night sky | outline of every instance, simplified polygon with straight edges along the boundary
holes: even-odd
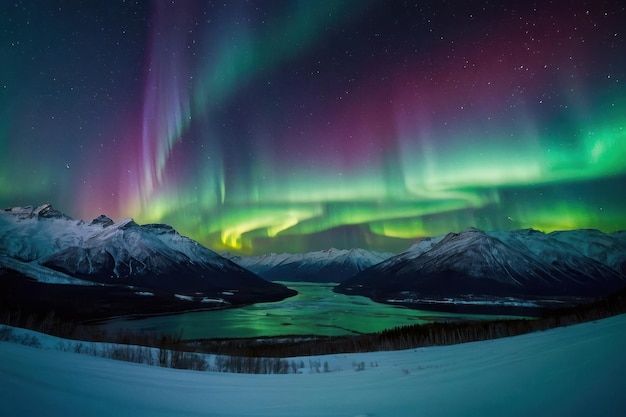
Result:
[[[72,217],[90,219],[104,213],[116,220],[131,217],[140,223],[166,223],[215,250],[246,253],[291,252],[354,247],[400,252],[418,237],[438,235],[474,226],[485,230],[534,228],[545,231],[593,227],[609,232],[626,228],[626,12],[622,0],[608,1],[319,1],[119,1],[6,0],[0,2],[0,201],[1,207],[49,203]]]

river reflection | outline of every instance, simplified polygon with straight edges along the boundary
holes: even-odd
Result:
[[[137,319],[114,319],[101,326],[109,331],[128,330],[135,332],[147,332],[163,334],[182,334],[184,339],[215,338],[230,338],[293,335],[323,335],[327,336],[377,332],[385,329],[418,323],[425,323],[448,318],[493,318],[493,316],[465,315],[450,313],[415,310],[373,302],[368,298],[360,296],[339,294],[332,292],[333,287],[337,285],[332,283],[280,282],[300,293],[296,296],[277,302],[256,304],[244,307],[212,311],[194,312]]]

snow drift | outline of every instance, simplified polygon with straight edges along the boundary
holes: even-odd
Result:
[[[281,375],[252,375],[172,370],[8,343],[0,341],[0,355],[7,360],[0,361],[0,415],[62,417],[78,415],[97,417],[127,415],[142,416],[244,416],[267,417],[294,416],[339,417],[490,416],[621,416],[626,408],[626,398],[623,394],[623,376],[626,371],[626,331],[626,314],[602,320],[514,337],[452,346],[413,349],[404,351],[313,357],[327,363],[334,372]],[[352,363],[364,364],[355,368]]]

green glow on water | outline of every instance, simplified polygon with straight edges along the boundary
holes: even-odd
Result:
[[[332,288],[337,284],[298,283],[282,282],[300,293],[296,296],[279,302],[260,303],[245,307],[213,311],[197,312],[139,319],[119,319],[108,322],[105,327],[110,330],[123,330],[172,334],[182,333],[184,339],[256,337],[290,335],[308,335],[331,336],[376,332],[394,327],[431,322],[437,320],[469,318],[482,319],[492,319],[502,316],[470,315],[416,310],[373,302],[369,298],[332,293]]]

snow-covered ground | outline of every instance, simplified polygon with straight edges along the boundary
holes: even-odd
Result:
[[[42,349],[0,341],[0,416],[7,416],[251,416],[371,416],[592,416],[626,416],[626,398],[624,394],[626,369],[626,314],[600,321],[510,338],[444,347],[422,348],[403,351],[316,357],[323,362],[328,360],[330,369],[343,369],[335,372],[280,375],[249,375],[175,370],[122,362],[50,349],[55,339],[42,338]],[[355,371],[347,364],[365,362],[365,370]]]

